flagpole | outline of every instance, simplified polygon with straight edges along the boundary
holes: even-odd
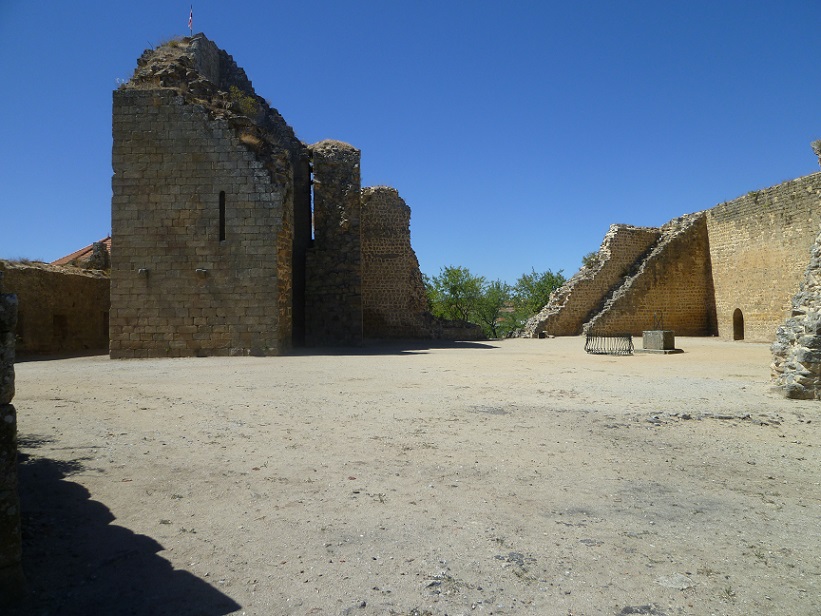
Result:
[[[192,37],[193,35],[193,5],[191,5],[190,9],[188,25],[189,25],[190,36]]]

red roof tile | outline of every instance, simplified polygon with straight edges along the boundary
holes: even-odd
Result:
[[[51,265],[57,265],[62,266],[71,265],[75,260],[87,258],[92,254],[93,248],[93,243],[75,252],[51,262]],[[108,252],[111,253],[111,237],[109,236],[99,241],[105,245]]]

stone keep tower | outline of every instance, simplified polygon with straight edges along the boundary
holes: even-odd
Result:
[[[256,95],[242,68],[200,34],[142,54],[133,78],[114,93],[113,118],[112,242],[117,246],[112,259],[110,337],[110,357],[206,355],[277,354],[290,349],[294,338],[304,337],[305,254],[310,240],[310,175],[308,151],[281,117]]]
[[[385,187],[361,189],[359,149],[330,139],[308,147],[254,89],[244,73],[229,55],[200,34],[144,52],[132,79],[114,92],[113,111],[112,250],[111,275],[110,350],[111,358],[207,355],[273,355],[285,352],[293,345],[360,345],[365,338],[480,338],[480,330],[438,320],[428,313],[421,273],[410,243],[410,210],[395,190]]]

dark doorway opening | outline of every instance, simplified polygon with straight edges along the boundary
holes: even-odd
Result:
[[[744,340],[744,319],[743,314],[741,310],[737,308],[733,314],[733,340]]]

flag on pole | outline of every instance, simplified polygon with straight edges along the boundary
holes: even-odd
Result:
[[[189,30],[191,35],[193,35],[193,7],[191,4],[191,7],[189,15],[188,24]]]

